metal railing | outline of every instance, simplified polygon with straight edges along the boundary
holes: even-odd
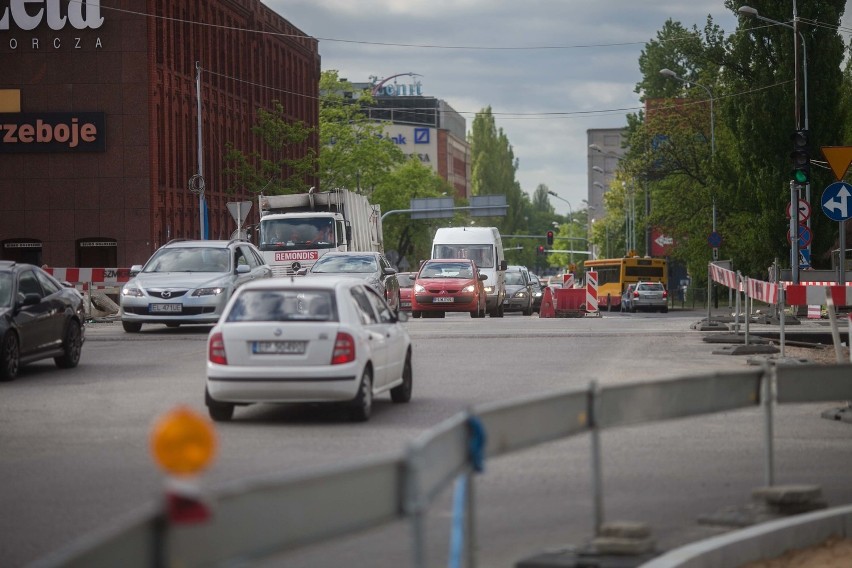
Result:
[[[203,524],[171,524],[161,507],[152,506],[101,534],[92,536],[35,564],[40,567],[124,566],[129,568],[174,565],[192,567],[243,562],[333,539],[402,519],[410,521],[412,532],[412,567],[427,566],[424,536],[424,515],[439,494],[460,478],[467,488],[463,552],[467,566],[476,566],[476,505],[473,498],[474,471],[482,458],[495,458],[542,444],[582,434],[590,435],[595,535],[604,521],[600,432],[606,429],[727,411],[761,405],[764,413],[764,465],[766,486],[774,484],[773,407],[777,404],[852,401],[852,365],[767,366],[731,373],[719,373],[605,387],[592,382],[589,387],[476,406],[447,420],[416,438],[406,450],[391,456],[328,468],[311,473],[251,480],[212,495],[216,514]],[[477,440],[484,442],[479,450],[474,447]]]

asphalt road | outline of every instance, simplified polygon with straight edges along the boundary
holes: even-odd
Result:
[[[688,328],[701,312],[671,312],[667,314],[605,314],[604,318],[542,319],[511,314],[502,319],[475,320],[459,313],[444,319],[410,320],[407,324],[415,344],[413,402],[394,406],[386,397],[376,402],[371,422],[353,425],[333,410],[261,405],[237,409],[235,422],[218,426],[219,450],[216,462],[201,480],[212,491],[242,478],[306,470],[401,450],[421,432],[474,404],[587,385],[593,379],[605,385],[745,368],[743,357],[711,355],[713,347]],[[155,417],[181,403],[202,411],[206,328],[144,328],[141,334],[125,334],[117,324],[91,324],[80,367],[64,372],[48,362],[27,366],[17,380],[0,386],[0,566],[21,566],[109,524],[127,512],[160,498],[164,481],[148,452],[148,436]],[[699,516],[748,502],[751,490],[763,484],[763,420],[757,409],[607,431],[603,433],[604,507],[606,520],[634,520],[649,523],[660,548],[665,549],[715,533],[695,522]],[[481,566],[508,566],[543,549],[584,544],[593,533],[590,458],[588,437],[580,436],[491,461],[477,478],[478,532]],[[775,425],[777,482],[820,484],[830,504],[851,503],[849,425],[819,418],[825,404],[780,407]],[[303,549],[265,562],[267,566],[408,566],[411,553],[411,529],[403,521],[348,538]],[[427,518],[429,566],[447,565],[451,495],[444,495],[433,505]]]

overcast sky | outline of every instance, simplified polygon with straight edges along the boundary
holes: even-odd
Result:
[[[669,17],[688,27],[703,27],[709,14],[728,35],[736,28],[736,17],[724,8],[722,0],[523,0],[264,0],[266,4],[302,31],[318,39],[323,70],[335,69],[350,82],[367,82],[372,75],[381,78],[408,72],[420,74],[423,95],[442,99],[465,117],[469,133],[475,112],[491,105],[498,127],[504,130],[519,162],[517,180],[530,196],[541,182],[570,202],[574,210],[582,208],[587,197],[587,129],[625,127],[625,115],[640,104],[634,89],[639,80],[638,57],[646,42],[654,38]],[[522,116],[526,113],[586,113],[557,118]],[[570,208],[563,200],[550,198],[558,213],[566,214]],[[532,49],[546,46],[565,49]]]

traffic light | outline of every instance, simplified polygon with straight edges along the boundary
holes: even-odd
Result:
[[[794,182],[799,185],[807,185],[810,181],[810,159],[808,151],[808,130],[798,130],[792,135],[793,145],[793,150],[790,155],[793,163],[793,168],[791,173],[791,177]]]
[[[541,256],[545,255],[545,247],[541,245],[540,244],[537,248],[537,255]]]
[[[548,246],[552,246],[554,242],[554,232],[552,231],[547,231],[546,236],[547,241],[546,241]]]

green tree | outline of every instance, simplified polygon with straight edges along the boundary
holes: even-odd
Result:
[[[371,202],[381,205],[383,214],[391,211],[409,209],[411,199],[437,197],[451,194],[453,189],[448,182],[439,176],[430,168],[422,164],[417,157],[412,157],[400,165],[379,181],[371,195]],[[410,214],[390,214],[383,223],[385,250],[396,250],[400,258],[405,257],[413,271],[417,269],[419,260],[430,258],[433,229],[445,223],[441,220],[411,220]]]
[[[368,191],[378,185],[394,167],[405,162],[405,155],[393,142],[384,135],[384,123],[371,120],[365,110],[374,101],[368,90],[356,92],[351,83],[339,79],[337,70],[322,71],[320,83],[320,144],[319,169],[320,185],[323,189],[344,188]]]
[[[316,153],[309,143],[314,130],[302,122],[290,119],[280,101],[273,101],[271,109],[258,108],[257,113],[257,121],[250,131],[257,137],[259,149],[247,152],[238,148],[231,142],[226,142],[225,168],[224,172],[233,182],[226,190],[231,193],[242,187],[253,193],[280,194],[295,193],[305,191],[307,183],[314,177],[316,166]]]

